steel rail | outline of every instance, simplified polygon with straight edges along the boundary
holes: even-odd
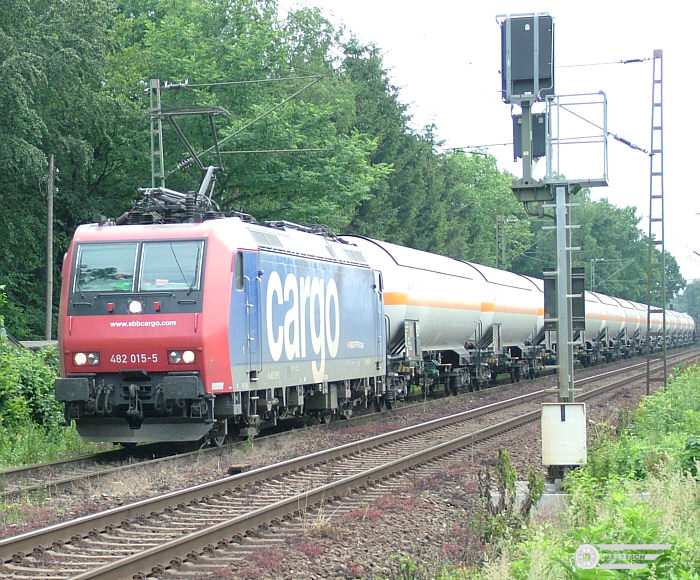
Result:
[[[41,484],[37,484],[14,490],[4,489],[10,485],[17,485],[18,481],[40,477],[43,473],[58,469],[74,468],[78,469],[84,466],[94,465],[103,461],[110,462],[122,460],[127,460],[136,454],[141,455],[158,451],[157,444],[141,445],[139,450],[122,448],[109,450],[97,453],[20,467],[0,471],[0,489],[2,489],[2,500],[6,501],[12,496],[26,491],[30,492],[60,484],[61,480],[51,481]]]
[[[231,536],[240,535],[260,525],[298,513],[328,500],[343,496],[361,487],[370,485],[422,464],[531,421],[530,415],[540,415],[539,410],[499,423],[381,465],[274,503],[205,529],[187,535],[151,549],[91,570],[72,578],[72,580],[84,580],[98,578],[119,580],[130,576],[145,577],[143,570],[148,569],[156,573],[166,567],[162,562],[168,562],[168,566],[179,563],[183,553],[189,558],[196,557],[197,553],[214,550],[216,546],[223,546],[231,542],[221,539]]]
[[[195,486],[100,512],[9,538],[0,540],[0,561],[9,561],[17,554],[23,554],[38,547],[44,549],[57,541],[84,535],[109,526],[119,525],[122,521],[144,514],[161,511],[167,507],[220,494],[232,488],[246,486],[258,481],[278,477],[288,472],[335,460],[341,457],[390,443],[400,439],[464,421],[530,401],[543,396],[544,390],[534,392],[416,425],[403,428],[309,454]]]

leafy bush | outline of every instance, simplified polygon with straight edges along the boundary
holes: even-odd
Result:
[[[686,369],[681,375],[669,378],[669,386],[652,396],[644,398],[635,415],[634,422],[630,425],[629,432],[634,435],[650,440],[658,436],[673,433],[682,433],[697,434],[700,430],[700,397],[698,397],[698,386],[700,382],[700,366],[694,365]]]
[[[605,438],[592,446],[586,470],[596,479],[606,480],[617,475],[639,480],[657,473],[665,461],[672,460],[681,463],[685,469],[693,471],[695,459],[700,458],[700,398],[697,393],[700,382],[700,366],[696,365],[686,369],[682,374],[670,378],[668,387],[652,396],[645,397],[640,405],[628,418],[618,440]]]
[[[682,459],[682,466],[684,470],[690,473],[694,476],[698,475],[697,465],[700,460],[700,436],[692,436],[686,441]]]
[[[56,348],[49,348],[34,352],[15,347],[5,340],[0,340],[0,424],[6,428],[12,428],[29,421],[45,426],[57,425],[63,418],[61,405],[54,399],[53,384],[58,375],[58,354]]]
[[[504,538],[518,538],[520,531],[524,529],[532,507],[537,503],[544,491],[544,476],[538,475],[531,466],[528,476],[528,494],[522,501],[519,507],[515,505],[517,472],[510,462],[509,454],[507,449],[500,447],[497,453],[497,461],[494,468],[498,500],[497,504],[492,501],[491,477],[488,471],[485,476],[478,474],[478,484],[483,513],[487,515],[482,521],[476,522],[481,534],[481,542],[487,543]]]
[[[0,466],[16,466],[58,459],[68,453],[84,452],[98,447],[94,445],[87,445],[81,440],[74,427],[68,428],[58,425],[63,419],[62,405],[55,400],[53,389],[54,382],[58,375],[58,352],[56,348],[48,348],[35,352],[16,347],[0,337]]]

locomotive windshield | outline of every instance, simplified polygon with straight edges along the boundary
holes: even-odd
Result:
[[[195,240],[181,241],[147,242],[143,244],[143,251],[139,289],[141,291],[184,290],[199,290],[203,242]]]
[[[100,244],[85,244],[80,246],[77,265],[76,290],[82,292],[90,291],[127,292],[133,290],[138,243],[102,243]]]
[[[203,252],[203,240],[186,240],[180,241],[130,242],[79,244],[74,291],[79,293],[90,292],[149,292],[186,290],[190,292],[200,289]]]

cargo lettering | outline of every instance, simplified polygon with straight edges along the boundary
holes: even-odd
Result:
[[[324,280],[317,277],[298,277],[292,273],[288,273],[283,284],[278,272],[272,270],[268,280],[266,296],[266,325],[268,346],[273,360],[279,361],[283,354],[288,361],[307,358],[308,346],[307,342],[309,338],[312,354],[321,358],[311,361],[314,382],[322,382],[325,375],[325,367],[326,355],[333,359],[337,356],[340,338],[340,314],[338,289],[334,279]],[[274,304],[283,308],[273,309]]]

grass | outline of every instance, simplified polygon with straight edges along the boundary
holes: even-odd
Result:
[[[84,442],[80,437],[74,427],[64,427],[56,425],[46,426],[41,426],[29,421],[25,421],[11,428],[0,426],[0,471],[21,466],[53,461],[67,457],[83,454],[92,453],[102,450],[102,445]]]

